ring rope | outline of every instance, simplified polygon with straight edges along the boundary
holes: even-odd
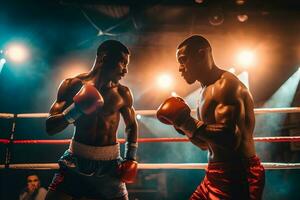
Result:
[[[300,142],[300,136],[283,136],[279,137],[254,137],[254,141],[259,142]],[[63,139],[61,140],[16,140],[12,141],[15,144],[68,144],[70,143],[70,139]],[[162,142],[187,142],[190,140],[187,138],[139,138],[138,141],[139,143],[143,143]],[[7,144],[11,141],[9,139],[0,139],[0,144]],[[120,143],[125,143],[125,139],[118,139],[119,144]]]
[[[139,169],[205,169],[208,163],[195,163],[181,164],[163,163],[157,164],[141,163],[139,165]],[[0,139],[0,144],[8,144],[11,142],[15,144],[69,144],[70,140],[18,140],[11,141],[7,139]],[[58,169],[58,164],[54,163],[44,163],[42,164],[32,163],[30,164],[10,164],[8,168],[17,169]],[[287,108],[260,108],[254,109],[255,114],[272,113],[296,113],[300,112],[300,107],[291,107]],[[45,118],[49,116],[49,113],[28,113],[18,114],[4,113],[0,113],[0,118],[4,118],[8,119],[15,118]],[[288,137],[290,136],[284,136],[282,137],[258,137],[254,138],[255,141],[262,142],[300,142],[300,136]],[[262,163],[266,169],[300,169],[300,163]],[[186,138],[140,138],[138,142],[185,142],[189,140]],[[148,116],[152,116],[156,114],[156,110],[139,110],[135,113],[142,115]],[[0,169],[6,168],[6,165],[0,165]],[[124,139],[120,139],[119,142],[124,144]],[[193,108],[192,112],[194,113],[197,111]]]
[[[156,164],[150,163],[139,163],[138,165],[138,169],[206,169],[207,165],[207,163],[154,163]],[[9,167],[11,169],[34,169],[43,170],[58,169],[59,165],[56,163],[25,163],[23,164],[10,164]],[[277,170],[286,169],[300,169],[300,163],[279,163],[263,162],[262,165],[263,165],[265,169],[273,169]],[[0,165],[0,169],[4,169],[6,165]]]
[[[254,109],[255,114],[274,113],[299,113],[300,111],[300,107],[285,107],[281,108],[258,108]],[[10,113],[0,113],[0,118],[4,118],[8,119],[16,117],[18,118],[45,118],[49,116],[49,113],[26,113],[16,114],[16,116],[14,114]],[[156,110],[136,110],[136,114],[138,114],[146,116],[152,116],[156,115]],[[196,109],[192,109],[192,113],[196,113]]]

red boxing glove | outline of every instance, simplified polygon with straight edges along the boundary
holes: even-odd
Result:
[[[99,92],[94,86],[86,84],[87,85],[83,85],[79,92],[73,97],[73,100],[76,106],[78,106],[82,112],[86,114],[90,114],[95,111],[96,111],[98,107],[101,107],[104,103],[104,102],[103,98]]]
[[[125,160],[119,165],[117,171],[120,176],[121,180],[122,181],[126,183],[133,183],[135,181],[137,173],[137,169],[138,163],[136,161],[132,160]]]
[[[182,98],[178,97],[170,97],[161,104],[157,110],[157,118],[163,123],[170,125],[179,125],[184,122],[187,117],[191,117],[190,116],[191,109],[189,107]]]
[[[83,114],[90,114],[96,111],[99,107],[103,106],[104,102],[103,98],[99,92],[94,86],[86,84],[82,86],[80,90],[73,98],[74,103],[64,110],[62,114],[63,114],[65,118],[69,123],[73,123],[74,122]]]
[[[161,104],[157,111],[157,118],[163,123],[170,125],[174,125],[175,128],[180,134],[184,134],[190,138],[192,138],[194,133],[199,127],[203,125],[203,122],[195,119],[191,117],[190,112],[191,114],[191,110],[189,107],[182,98],[178,97],[170,97]]]

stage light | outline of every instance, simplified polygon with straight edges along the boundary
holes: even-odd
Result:
[[[19,43],[10,43],[6,49],[5,53],[8,59],[12,61],[12,62],[19,63],[25,62],[29,57],[29,51],[27,47],[23,44]]]
[[[253,52],[247,50],[243,50],[245,51],[241,51],[237,56],[237,58],[238,64],[242,67],[247,68],[251,66],[253,66],[255,57]]]
[[[172,79],[170,75],[166,74],[161,74],[163,75],[158,76],[157,81],[158,86],[162,88],[166,89],[170,87],[172,83]]]
[[[0,61],[0,64],[3,65],[6,63],[6,59],[4,58],[3,57]]]
[[[244,0],[237,0],[235,1],[237,5],[244,5],[246,1]]]
[[[222,24],[224,21],[224,15],[221,13],[216,13],[218,12],[214,13],[210,16],[209,17],[209,23],[214,26],[218,26]]]
[[[3,57],[0,61],[0,74],[2,71],[3,67],[6,62],[6,61]]]
[[[239,14],[241,15],[237,15],[237,18],[239,22],[243,22],[247,21],[249,17],[247,16],[249,15],[243,14]]]
[[[204,0],[195,0],[195,4],[196,3],[200,4],[204,2]]]
[[[136,115],[137,120],[139,120],[143,117],[139,114]]]

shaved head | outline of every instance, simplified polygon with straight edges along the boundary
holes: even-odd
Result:
[[[203,37],[199,35],[193,35],[186,39],[181,43],[180,42],[179,46],[176,48],[179,49],[185,46],[186,46],[186,51],[189,53],[197,52],[200,49],[211,49],[211,47],[208,41],[208,40]]]

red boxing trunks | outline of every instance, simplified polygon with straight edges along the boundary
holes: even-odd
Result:
[[[262,199],[262,195],[265,181],[265,172],[264,168],[261,164],[260,159],[256,156],[241,161],[223,162],[210,162],[206,170],[206,175],[201,183],[197,188],[190,198],[190,200],[242,200],[258,200]]]

